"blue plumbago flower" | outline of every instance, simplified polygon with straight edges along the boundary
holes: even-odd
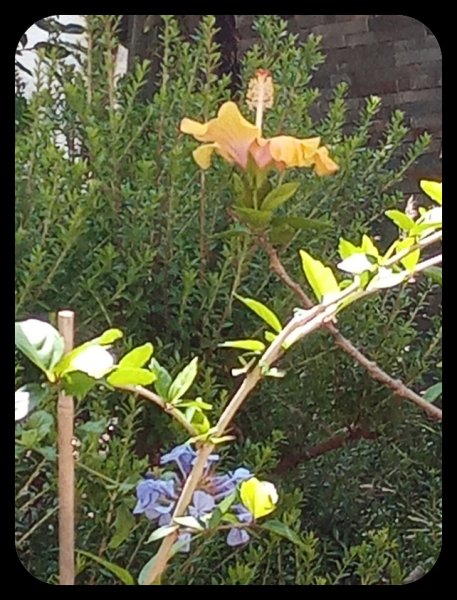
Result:
[[[211,513],[215,506],[215,501],[213,496],[206,492],[200,490],[196,490],[193,495],[193,504],[188,508],[189,515],[198,518],[204,517],[206,515]]]
[[[194,461],[196,457],[196,453],[190,445],[186,443],[176,447],[166,454],[162,456],[161,460],[161,464],[166,464],[170,462],[175,462],[178,466],[184,478],[188,476],[191,470]]]
[[[214,477],[211,482],[211,488],[216,500],[221,500],[233,492],[238,484],[246,479],[248,479],[253,476],[248,469],[241,467],[228,474]]]
[[[133,511],[134,514],[140,514],[144,513],[148,519],[152,520],[159,519],[165,514],[169,513],[173,507],[176,499],[176,493],[174,487],[176,483],[172,480],[165,480],[148,478],[139,483],[137,487],[137,503]]]
[[[155,475],[145,475],[144,479],[138,484],[136,492],[137,502],[133,514],[144,514],[149,520],[157,521],[159,527],[167,525],[171,522],[173,511],[185,480],[189,475],[197,457],[197,453],[188,442],[174,448],[161,457],[161,464],[176,463],[180,472],[180,476],[171,472],[164,473],[160,478]],[[219,475],[214,473],[214,467],[220,458],[218,454],[211,454],[208,459],[204,474],[200,483],[201,489],[197,489],[194,493],[187,514],[203,521],[208,519],[216,507],[216,503],[230,495],[240,483],[252,477],[252,473],[246,467],[240,467],[228,473]],[[243,545],[249,541],[251,535],[242,527],[234,527],[229,530],[227,538],[228,545],[233,547]],[[243,505],[239,504],[232,507],[233,512],[241,524],[250,525],[254,520],[253,515]],[[180,545],[179,552],[189,552],[192,534],[188,531],[182,531],[178,538]]]
[[[250,536],[245,529],[239,528],[231,528],[228,534],[226,541],[229,546],[234,547],[246,544],[250,540]]]
[[[250,538],[249,533],[244,529],[238,527],[230,529],[226,540],[228,545],[232,547],[242,545],[248,542]],[[253,514],[242,505],[238,504],[233,506],[233,511],[236,515],[239,521],[247,525],[251,524],[254,520]]]

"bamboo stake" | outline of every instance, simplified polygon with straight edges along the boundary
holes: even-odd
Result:
[[[74,585],[75,570],[74,559],[74,465],[72,441],[73,437],[73,430],[74,412],[73,397],[59,391],[57,412],[58,420],[58,477],[59,499],[59,585]],[[58,329],[64,339],[64,348],[66,354],[73,348],[74,328],[74,311],[63,310],[58,312]]]

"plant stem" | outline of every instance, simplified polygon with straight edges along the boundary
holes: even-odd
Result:
[[[422,398],[398,379],[394,379],[385,372],[373,361],[369,359],[353,345],[351,341],[344,337],[331,321],[323,324],[334,338],[336,343],[340,347],[357,362],[364,367],[372,378],[382,383],[394,391],[395,395],[412,401],[431,417],[440,420],[442,419],[442,411]],[[260,237],[259,242],[267,254],[270,260],[270,265],[272,269],[286,286],[292,290],[306,308],[312,307],[313,303],[299,284],[290,277],[280,260],[278,253],[265,237]],[[441,261],[441,255],[418,264],[414,272],[419,272]],[[417,246],[408,248],[408,252],[400,252],[389,260],[388,264],[393,264],[417,248]],[[424,246],[439,240],[442,232],[437,232],[424,240]]]
[[[168,404],[159,396],[153,392],[141,386],[119,386],[119,388],[139,395],[155,404],[165,412],[171,416],[176,420],[194,437],[197,433],[190,423],[185,418],[181,411]]]

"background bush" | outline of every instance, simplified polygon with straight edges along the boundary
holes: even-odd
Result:
[[[237,339],[256,330],[258,324],[234,298],[235,292],[260,299],[286,319],[298,302],[268,269],[268,261],[250,237],[233,234],[237,227],[228,214],[231,168],[219,160],[208,173],[200,173],[190,154],[196,143],[179,133],[178,125],[184,115],[201,120],[214,116],[221,102],[230,98],[229,76],[216,76],[220,56],[214,40],[214,17],[205,17],[191,42],[182,40],[174,17],[164,16],[157,93],[145,103],[137,100],[148,71],[148,63],[137,64],[133,72],[116,82],[114,77],[117,19],[113,16],[88,16],[87,24],[89,48],[67,47],[79,66],[64,61],[57,42],[39,51],[36,92],[26,101],[17,87],[16,140],[16,318],[39,316],[52,319],[59,308],[69,307],[77,312],[77,341],[82,341],[113,325],[129,333],[125,344],[153,341],[158,359],[174,373],[194,354],[202,358],[196,392],[219,408],[236,384],[229,371],[235,365],[232,352],[216,348],[222,338]],[[244,464],[275,481],[281,493],[280,514],[304,538],[307,553],[272,534],[235,553],[226,547],[222,537],[203,542],[195,554],[175,561],[167,574],[170,583],[238,583],[355,584],[398,583],[417,565],[429,571],[440,551],[440,428],[406,402],[397,400],[320,331],[282,360],[288,377],[262,387],[251,397],[236,424],[237,443],[228,448],[227,464]],[[275,107],[265,115],[265,135],[284,133],[301,137],[320,135],[342,168],[336,176],[318,179],[310,172],[293,173],[302,185],[287,214],[331,219],[332,229],[300,232],[284,252],[284,264],[300,280],[297,248],[302,248],[334,264],[339,236],[358,241],[364,231],[376,231],[383,249],[393,238],[383,214],[387,208],[404,207],[406,200],[397,188],[408,168],[429,144],[427,134],[411,145],[402,144],[407,133],[402,114],[394,111],[381,139],[370,128],[380,107],[380,99],[369,98],[354,127],[345,122],[345,84],[338,85],[325,115],[314,109],[319,93],[311,78],[324,59],[315,36],[300,44],[280,19],[266,15],[256,21],[260,40],[242,59],[242,88],[235,98],[246,117],[250,115],[243,96],[249,79],[259,66],[272,70],[276,93]],[[164,414],[131,398],[96,392],[77,409],[78,493],[77,546],[137,573],[153,551],[142,543],[149,533],[147,522],[131,517],[136,483],[163,451],[184,438]],[[428,279],[363,301],[340,316],[340,329],[385,370],[421,391],[439,379],[441,326],[437,291]],[[45,407],[17,427],[17,550],[27,570],[41,579],[55,584],[57,568],[55,448],[55,399],[49,399]],[[353,424],[373,435],[308,461],[306,451]],[[118,583],[113,574],[79,555],[77,583]],[[25,370],[18,357],[16,381],[31,380]]]

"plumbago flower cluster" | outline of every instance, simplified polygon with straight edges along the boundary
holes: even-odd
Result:
[[[256,519],[273,512],[279,497],[273,484],[257,480],[247,468],[240,467],[229,473],[221,474],[216,473],[216,466],[220,458],[218,454],[212,454],[208,457],[203,476],[193,494],[186,516],[173,519],[173,513],[184,484],[196,462],[197,454],[188,442],[176,447],[170,452],[162,456],[161,465],[168,465],[172,463],[176,466],[175,471],[166,471],[159,476],[148,475],[137,486],[137,503],[134,509],[134,514],[144,514],[149,520],[157,522],[159,528],[152,534],[150,541],[162,538],[182,526],[177,546],[181,552],[189,552],[192,535],[216,528],[220,521],[230,522],[229,530],[226,539],[228,545],[233,547],[243,545],[249,541],[251,535],[244,529],[255,524]],[[234,504],[239,493],[241,503]]]

